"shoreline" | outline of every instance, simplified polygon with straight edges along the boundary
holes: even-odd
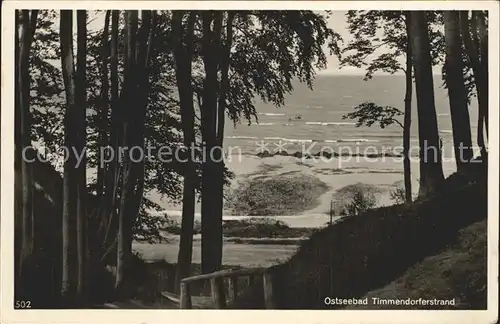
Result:
[[[260,158],[253,155],[245,155],[241,161],[234,160],[227,163],[228,169],[234,173],[235,177],[230,184],[231,189],[237,188],[242,182],[261,177],[270,178],[298,174],[308,174],[316,177],[328,186],[328,190],[318,198],[318,203],[316,207],[294,215],[278,216],[261,216],[285,222],[291,228],[306,227],[311,229],[324,227],[329,222],[330,217],[327,213],[330,207],[330,203],[335,194],[350,186],[356,185],[369,186],[380,189],[382,193],[378,198],[378,207],[394,204],[390,196],[391,190],[402,187],[403,181],[403,164],[389,158],[383,163],[374,163],[361,158],[357,161],[346,161],[344,165],[339,168],[332,167],[331,163],[319,160],[303,160],[290,156],[275,156],[268,158]],[[295,253],[303,240],[309,238],[295,237],[244,237],[224,236],[224,242],[223,265],[238,265],[246,267],[259,266],[271,266],[285,261]],[[172,263],[176,263],[179,246],[178,238],[168,234],[169,242],[153,244],[134,242],[133,250],[146,260],[165,260]],[[167,212],[168,217],[177,218],[180,225],[181,215],[180,206],[164,204],[165,209],[161,213]],[[193,241],[193,263],[201,262],[201,242],[197,233]],[[412,190],[414,194],[418,192],[419,164],[414,162],[411,166],[412,170]],[[259,216],[240,216],[230,215],[229,211],[225,210],[223,220],[237,220],[257,218]],[[455,163],[443,162],[443,169],[446,177],[455,171]],[[197,202],[195,220],[200,220],[201,205]],[[343,217],[336,216],[334,222]]]
[[[224,210],[224,220],[234,220],[247,218],[270,217],[284,221],[291,227],[318,227],[329,221],[328,213],[332,197],[343,188],[354,185],[365,185],[380,189],[381,193],[378,199],[378,206],[386,206],[394,204],[390,196],[391,192],[403,186],[403,163],[390,158],[380,161],[373,161],[369,159],[356,159],[345,161],[338,159],[336,164],[332,165],[331,161],[324,161],[320,159],[301,159],[290,156],[275,155],[271,157],[261,158],[254,155],[245,155],[240,159],[233,159],[226,163],[227,168],[235,174],[228,190],[233,190],[246,181],[258,178],[262,179],[303,174],[314,176],[328,186],[328,190],[319,197],[317,205],[313,208],[296,213],[291,213],[284,216],[271,216],[265,215],[257,216],[233,215],[229,209]],[[160,212],[151,212],[156,215],[163,214],[180,220],[181,210],[181,205],[170,204],[162,201],[161,196],[151,193],[147,196],[163,208]],[[418,193],[419,162],[411,162],[412,193]],[[445,177],[455,172],[456,167],[454,162],[447,161],[442,163]],[[200,220],[201,204],[197,202],[195,208],[195,219]]]

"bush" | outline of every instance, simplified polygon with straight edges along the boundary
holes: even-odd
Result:
[[[316,206],[318,197],[328,190],[328,186],[317,178],[309,175],[294,176],[286,175],[281,175],[276,177],[256,178],[245,181],[229,195],[227,202],[227,206],[232,209],[232,214],[246,216],[286,215],[303,212]]]
[[[261,218],[252,218],[246,219],[225,221],[223,225],[223,230],[224,236],[228,237],[251,238],[295,238],[299,237],[310,236],[314,230],[313,228],[290,228],[287,224],[282,221],[263,217]]]
[[[382,190],[374,186],[360,183],[346,186],[338,190],[333,196],[333,211],[335,215],[344,216],[355,216],[365,211],[376,207],[378,203],[378,196]]]
[[[402,204],[406,202],[406,192],[404,188],[399,187],[390,193],[391,200],[395,202],[397,204]]]
[[[247,218],[239,220],[228,220],[223,222],[223,235],[227,237],[250,238],[296,238],[310,236],[314,230],[313,228],[290,228],[285,222],[268,218],[260,217],[258,218]],[[181,235],[181,227],[179,223],[174,221],[170,221],[169,225],[164,228],[164,231],[176,235]],[[201,234],[201,221],[195,221],[193,232],[195,234]]]
[[[177,221],[171,220],[170,220],[167,226],[164,227],[163,230],[171,234],[177,235],[181,235],[181,223],[180,225]],[[193,234],[200,234],[201,232],[201,222],[195,219],[193,229]]]
[[[352,201],[344,206],[340,213],[341,216],[354,216],[366,211],[375,207],[377,203],[377,200],[374,194],[372,193],[363,192],[362,190],[358,190],[353,193]]]

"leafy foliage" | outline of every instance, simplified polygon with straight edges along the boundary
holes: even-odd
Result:
[[[366,69],[365,80],[371,79],[376,72],[384,72],[392,74],[402,71],[405,72],[405,66],[401,63],[400,58],[406,56],[407,45],[406,18],[404,11],[351,10],[346,14],[347,18],[348,29],[355,38],[341,51],[344,55],[341,62],[341,67],[350,66]],[[442,32],[439,26],[442,25],[442,14],[434,11],[427,11],[427,18],[430,26],[429,31],[431,46],[431,55],[434,65],[443,61],[444,45],[444,40]]]
[[[375,207],[377,203],[377,200],[374,194],[370,192],[366,192],[356,186],[356,190],[354,190],[353,195],[351,201],[344,206],[340,212],[340,216],[354,216],[366,211]]]
[[[227,99],[227,114],[235,124],[244,119],[250,123],[253,118],[257,119],[255,96],[279,106],[283,104],[285,95],[293,90],[292,79],[298,79],[311,87],[317,69],[325,68],[327,61],[324,46],[340,58],[340,36],[327,26],[327,16],[309,11],[238,11],[234,23],[234,39],[230,62],[230,84]],[[166,161],[159,160],[160,148],[166,148],[172,152],[183,147],[173,57],[171,50],[171,11],[159,11],[156,39],[151,49],[150,90],[147,111],[145,137],[150,156],[145,162],[145,192],[155,191],[170,202],[179,203],[182,193],[182,180],[184,165],[174,159]],[[57,170],[62,166],[63,120],[65,105],[60,60],[59,30],[57,25],[58,13],[54,10],[41,10],[38,19],[38,25],[34,39],[30,71],[32,88],[31,97],[33,121],[33,141],[46,150],[46,157]],[[99,130],[106,129],[106,136],[110,136],[109,113],[107,121],[100,121],[99,113],[110,101],[101,95],[103,67],[102,62],[111,58],[102,47],[109,44],[110,40],[104,41],[104,27],[89,31],[87,42],[87,144],[86,151],[89,168],[96,169],[99,165]],[[134,227],[136,238],[146,239],[159,238],[159,229],[164,226],[163,220],[149,216],[147,210],[160,208],[150,201],[144,200],[140,215]],[[204,71],[200,53],[202,37],[200,20],[195,27],[195,55],[193,63],[193,85],[196,93],[201,94]],[[123,79],[123,17],[119,19],[118,69],[120,84]],[[89,12],[89,21],[105,15],[105,11]],[[224,180],[227,185],[234,176],[226,167]],[[200,177],[198,193],[201,185],[201,161],[197,159],[197,172]],[[90,193],[97,187],[95,177],[88,185]],[[195,131],[199,137],[199,119]],[[200,101],[196,101],[198,114]]]
[[[53,10],[40,10],[31,59],[30,71],[32,87],[31,95],[33,123],[33,141],[41,147],[46,159],[58,170],[62,166],[63,125],[62,125],[65,108],[62,77],[59,60],[60,50],[58,30],[56,24],[57,12]],[[179,131],[179,119],[176,113],[176,99],[171,90],[174,81],[169,55],[154,55],[153,65],[150,75],[151,87],[146,126],[146,140],[153,148],[145,164],[146,172],[145,187],[146,191],[154,190],[173,202],[180,200],[182,179],[179,165],[171,163],[163,163],[157,159],[159,147],[169,147],[172,151],[180,144],[182,135]],[[98,112],[109,102],[104,102],[100,92],[102,84],[100,82],[103,71],[101,62],[105,59],[103,55],[103,28],[88,33],[87,48],[87,116],[88,134],[86,151],[89,168],[97,168],[99,164],[97,153],[100,149],[97,135],[102,126],[109,130],[109,124],[103,125],[98,118]],[[134,235],[145,240],[160,239],[159,228],[163,227],[163,220],[149,215],[148,209],[160,209],[153,202],[145,200],[138,219],[134,227]],[[119,78],[123,79],[123,48],[119,47]],[[160,34],[157,44],[164,44],[166,35]],[[89,184],[89,191],[95,190],[95,177]],[[120,45],[123,37],[123,28],[120,28]],[[102,15],[104,12],[94,12],[94,16]],[[159,49],[154,48],[153,52],[158,53]]]
[[[462,49],[463,71],[463,76],[465,84],[467,95],[468,105],[473,98],[477,97],[477,93],[474,76],[471,63],[465,50],[465,48]],[[447,66],[446,59],[443,65],[441,71],[442,86],[447,90],[447,81],[446,77],[447,73]],[[462,46],[463,48],[463,43]]]
[[[326,67],[327,59],[324,49],[325,44],[331,52],[340,58],[340,36],[327,26],[327,16],[308,11],[241,11],[236,14],[234,24],[234,38],[230,61],[230,88],[226,101],[228,109],[228,114],[235,124],[244,119],[250,122],[257,117],[254,98],[259,97],[265,102],[270,102],[277,106],[283,106],[285,95],[293,90],[292,80],[297,79],[311,87],[317,69],[322,69]]]
[[[400,116],[405,114],[398,109],[394,107],[388,106],[380,106],[372,102],[366,102],[354,107],[355,111],[342,116],[342,119],[351,119],[356,120],[356,127],[365,126],[371,127],[374,123],[378,123],[382,129],[388,126],[393,124],[397,124],[403,128],[403,126],[400,121],[395,117]]]

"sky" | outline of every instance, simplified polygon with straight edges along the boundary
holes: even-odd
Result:
[[[353,38],[350,34],[347,29],[347,25],[346,16],[347,11],[333,11],[330,18],[328,22],[328,26],[341,36],[344,42],[344,45],[348,43]],[[327,69],[321,72],[321,74],[357,74],[361,75],[365,73],[364,69],[352,67],[344,67],[341,69],[339,69],[339,63],[338,59],[334,56],[328,56],[328,62]]]

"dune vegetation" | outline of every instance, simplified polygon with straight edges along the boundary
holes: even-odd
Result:
[[[439,191],[429,197],[410,204],[403,204],[369,210],[354,217],[347,217],[338,223],[314,233],[309,240],[303,242],[298,251],[288,262],[272,267],[276,288],[276,301],[278,308],[295,309],[330,309],[335,306],[324,305],[324,297],[331,296],[342,298],[359,298],[382,291],[389,295],[391,289],[398,291],[398,296],[426,297],[431,295],[444,297],[453,295],[460,300],[461,308],[484,308],[486,297],[486,273],[485,268],[486,260],[485,231],[478,222],[484,222],[487,215],[486,177],[482,176],[473,178],[457,173],[446,179]],[[262,289],[258,284],[241,295],[233,307],[238,308],[263,308]],[[443,276],[448,276],[447,281],[443,283]]]
[[[231,209],[233,214],[238,215],[262,216],[273,215],[293,215],[318,206],[318,198],[328,190],[328,186],[316,177],[310,175],[302,174],[300,175],[285,175],[253,178],[243,182],[235,189],[230,194],[227,201],[227,207]]]

